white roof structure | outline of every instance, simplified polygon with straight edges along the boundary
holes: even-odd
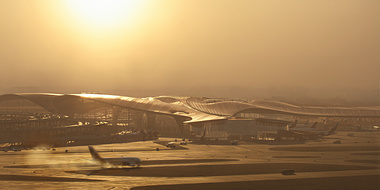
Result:
[[[157,97],[138,98],[122,96],[98,94],[60,94],[38,93],[24,93],[22,94],[8,94],[0,95],[0,101],[19,99],[27,99],[37,104],[47,110],[53,113],[64,114],[68,112],[75,112],[81,105],[83,108],[83,100],[91,100],[100,104],[98,105],[105,105],[136,110],[152,113],[170,115],[176,117],[183,118],[184,123],[191,123],[224,120],[234,116],[239,113],[246,112],[284,114],[303,116],[330,117],[380,117],[380,107],[357,107],[353,108],[343,107],[310,107],[293,105],[285,103],[273,101],[218,98],[190,97],[161,96]],[[94,109],[94,105],[90,106],[87,106],[85,110]]]

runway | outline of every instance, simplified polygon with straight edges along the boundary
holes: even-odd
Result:
[[[0,179],[0,189],[135,189],[233,189],[257,189],[338,189],[380,189],[380,170],[379,166],[380,141],[380,132],[357,132],[354,137],[349,137],[345,131],[318,141],[311,141],[304,144],[290,145],[274,145],[256,144],[240,142],[239,145],[215,145],[189,144],[173,149],[151,141],[100,145],[94,146],[103,157],[111,157],[134,156],[143,160],[142,168],[103,168],[91,161],[91,157],[86,146],[56,148],[56,151],[24,150],[20,152],[1,152]],[[296,175],[283,175],[279,172],[283,169],[295,169]],[[174,139],[166,138],[161,138],[160,141],[174,141]],[[341,140],[343,144],[333,144],[337,139]]]

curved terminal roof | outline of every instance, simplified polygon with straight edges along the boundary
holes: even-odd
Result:
[[[259,100],[230,99],[224,98],[185,97],[165,96],[141,98],[99,94],[58,94],[36,93],[27,93],[23,94],[8,94],[0,95],[0,101],[19,99],[27,99],[39,105],[50,112],[61,114],[73,113],[78,110],[83,110],[84,105],[87,110],[102,106],[112,106],[143,111],[150,113],[169,115],[183,119],[184,123],[188,123],[203,122],[219,120],[225,120],[241,112],[270,113],[276,113],[303,116],[334,117],[380,117],[380,108],[369,107],[365,108],[331,107],[310,107],[293,105],[280,102]],[[99,104],[83,104],[83,100],[91,100]]]

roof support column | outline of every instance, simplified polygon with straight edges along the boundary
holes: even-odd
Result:
[[[134,111],[132,116],[133,126],[136,128],[143,128],[142,124],[143,122],[143,112],[138,111]]]
[[[150,129],[155,129],[156,127],[156,115],[154,114],[146,113],[147,117],[147,128]]]
[[[186,119],[182,117],[174,117],[176,121],[179,131],[180,134],[182,135],[186,134],[185,133],[184,121],[186,121]]]
[[[112,110],[112,126],[116,127],[117,125],[118,119],[120,114],[120,110],[121,111],[119,107],[114,106]]]

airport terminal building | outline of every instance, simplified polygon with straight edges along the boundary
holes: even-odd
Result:
[[[180,137],[201,137],[216,140],[262,138],[267,133],[274,133],[291,125],[297,120],[301,126],[315,121],[319,123],[318,128],[326,129],[339,122],[343,125],[350,126],[354,129],[361,128],[371,128],[371,126],[380,124],[380,107],[310,107],[293,105],[276,101],[221,98],[187,97],[164,96],[143,98],[98,94],[58,94],[36,93],[26,93],[24,94],[8,94],[0,95],[0,119],[1,143],[40,142],[38,141],[54,142],[58,139],[67,144],[80,141],[87,138],[108,139],[111,135],[113,140],[123,138],[119,135],[129,135],[128,138],[138,137],[151,138],[158,133]]]

